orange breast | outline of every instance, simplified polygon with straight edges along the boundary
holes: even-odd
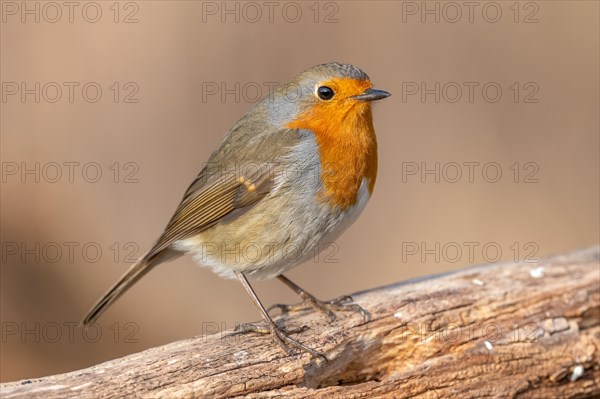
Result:
[[[327,202],[331,205],[347,209],[356,203],[358,192],[364,177],[368,179],[369,187],[369,193],[373,191],[377,173],[377,144],[373,125],[371,108],[369,103],[347,99],[345,100],[318,103],[302,114],[294,121],[288,124],[288,128],[308,129],[314,133],[318,145],[322,167],[320,175],[324,186],[324,192],[320,193],[319,200]]]

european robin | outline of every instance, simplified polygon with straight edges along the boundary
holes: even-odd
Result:
[[[371,101],[388,97],[390,93],[372,88],[368,75],[353,65],[338,63],[327,63],[310,68],[266,97],[236,123],[187,190],[163,233],[150,250],[101,298],[84,319],[83,324],[91,323],[124,292],[155,266],[190,252],[197,261],[225,278],[238,279],[256,304],[267,327],[254,327],[253,331],[271,333],[276,342],[290,354],[293,348],[323,357],[320,353],[291,338],[276,325],[250,285],[248,278],[259,279],[277,277],[303,299],[303,303],[295,306],[274,305],[283,312],[312,307],[334,318],[334,311],[347,310],[359,311],[366,318],[369,314],[347,297],[331,301],[320,301],[281,274],[308,259],[341,234],[360,214],[372,194],[377,174],[377,143],[372,118]]]

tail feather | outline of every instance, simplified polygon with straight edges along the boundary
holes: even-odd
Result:
[[[180,256],[182,253],[167,249],[149,258],[147,254],[143,257],[126,272],[115,285],[111,287],[86,315],[82,322],[84,326],[93,322],[116,300],[148,272],[155,266],[167,260]]]

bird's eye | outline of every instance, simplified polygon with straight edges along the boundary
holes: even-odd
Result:
[[[334,96],[335,94],[333,90],[329,87],[325,86],[319,86],[317,90],[318,97],[323,100],[328,101],[326,100],[331,100]]]

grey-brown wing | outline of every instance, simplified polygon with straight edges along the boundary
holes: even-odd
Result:
[[[191,237],[212,226],[233,213],[238,216],[267,195],[273,184],[273,174],[269,165],[254,170],[250,175],[243,175],[232,173],[217,174],[216,176],[208,177],[208,181],[199,184],[199,179],[205,179],[202,172],[189,188],[162,235],[148,254],[148,259],[164,250],[177,241]]]
[[[273,180],[280,167],[280,163],[296,145],[307,138],[300,132],[293,129],[278,129],[266,130],[261,118],[256,122],[242,118],[243,123],[239,123],[231,131],[218,150],[212,154],[207,164],[186,191],[182,201],[167,226],[165,230],[148,255],[149,259],[172,245],[176,241],[192,237],[219,222],[240,216],[267,195],[273,186]]]

